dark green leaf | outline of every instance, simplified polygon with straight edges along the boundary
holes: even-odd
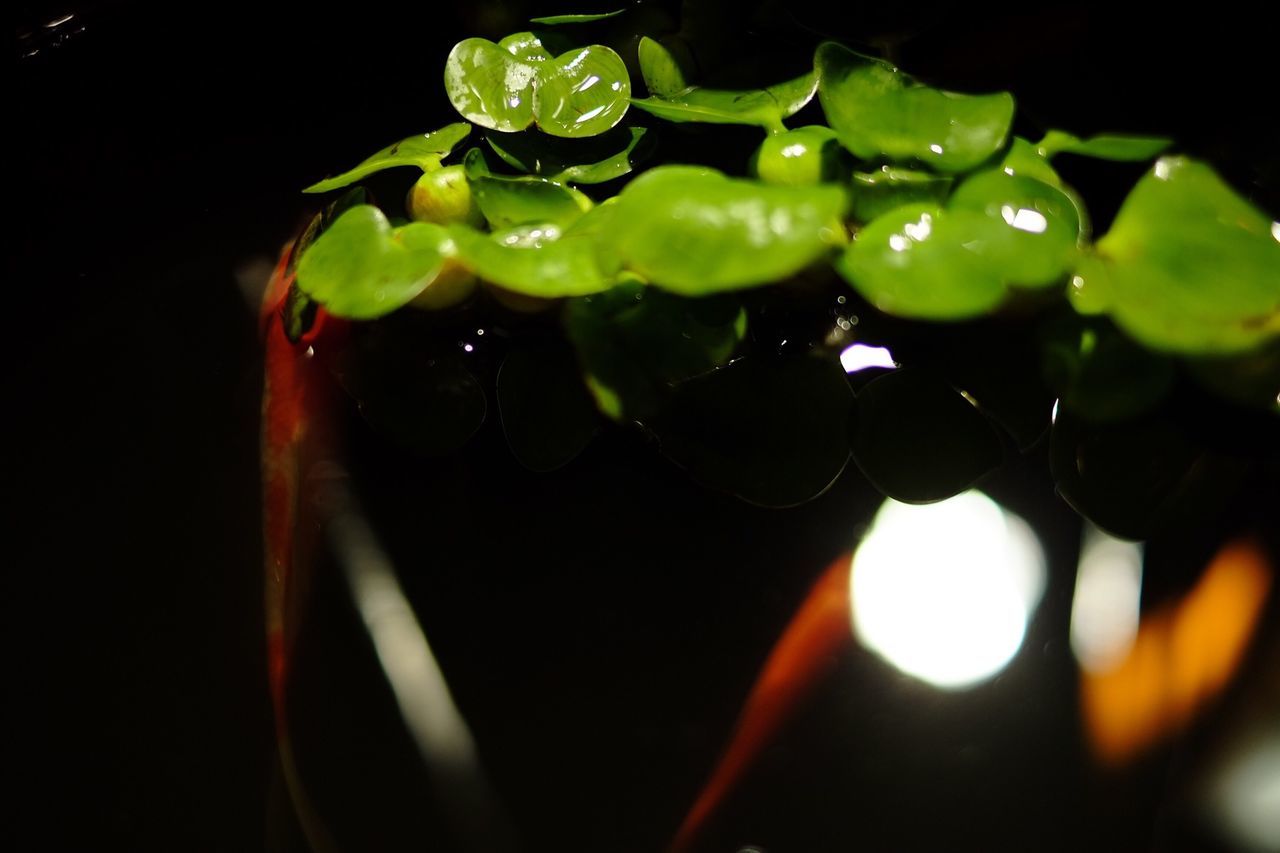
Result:
[[[649,422],[660,440],[662,452],[704,486],[734,494],[748,503],[769,507],[792,507],[817,497],[837,479],[850,458],[846,428],[852,398],[845,376],[838,363],[806,356],[773,363],[750,356],[679,385],[671,404]]]
[[[525,176],[517,177],[493,175],[484,163],[482,152],[477,148],[467,154],[464,165],[473,196],[484,217],[495,230],[527,223],[552,223],[563,228],[582,216],[592,205],[591,200],[580,192],[563,184],[542,178]]]
[[[540,129],[553,136],[574,138],[597,135],[615,126],[626,113],[630,105],[631,85],[626,66],[616,52],[606,46],[592,45],[563,55],[538,66],[537,82],[533,92],[533,115]]]
[[[624,13],[626,9],[619,9],[610,12],[589,14],[568,14],[530,18],[531,23],[550,26],[593,22],[615,17]]]
[[[1000,464],[1004,456],[998,434],[984,416],[949,385],[926,371],[906,367],[873,379],[856,394],[856,414],[851,426],[852,456],[869,481],[888,496],[907,503],[924,503],[942,500],[964,491]]]
[[[1175,378],[1174,365],[1169,358],[1153,353],[1135,344],[1104,320],[1072,316],[1068,313],[1046,324],[1042,337],[1044,374],[1046,382],[1059,397],[1061,406],[1089,421],[1114,421],[1129,418],[1151,408],[1167,394]]]
[[[1008,92],[985,95],[963,95],[922,85],[890,64],[849,51],[841,45],[829,42],[820,46],[814,58],[819,77],[819,96],[829,124],[838,132],[841,143],[858,157],[867,160],[919,161],[938,171],[949,173],[961,172],[975,167],[1003,148],[1013,116],[1014,100]]]
[[[696,299],[676,296],[629,281],[598,295],[569,301],[565,313],[565,326],[602,412],[616,420],[642,418],[658,408],[672,384],[703,373],[727,362],[745,332],[746,314],[734,299],[725,296]]]
[[[584,449],[598,430],[599,420],[592,400],[583,384],[578,366],[572,351],[559,342],[528,342],[515,345],[502,364],[497,377],[497,399],[504,432],[513,453],[523,466],[537,472],[552,471],[568,463]]]
[[[596,184],[615,179],[631,172],[634,165],[642,156],[641,144],[647,129],[640,127],[614,129],[598,136],[570,141],[555,139],[534,130],[518,134],[489,135],[486,139],[494,151],[508,164],[527,173],[540,175],[554,181],[581,184]]]
[[[1080,311],[1106,310],[1124,331],[1151,348],[1188,354],[1225,355],[1250,350],[1280,335],[1280,225],[1235,193],[1209,166],[1186,158],[1170,157],[1159,160],[1125,200],[1108,234],[1097,242],[1097,256],[1085,258],[1077,268],[1072,295]]]
[[[670,166],[655,168],[635,179],[620,195],[612,221],[613,237],[627,267],[659,287],[693,296],[775,282],[795,273],[820,258],[844,238],[840,220],[845,204],[844,192],[838,187],[775,187],[744,180],[735,180],[709,169]]]
[[[1083,140],[1072,134],[1057,130],[1050,130],[1036,146],[1043,157],[1051,157],[1059,153],[1068,153],[1114,161],[1141,161],[1153,159],[1167,149],[1172,143],[1172,139],[1161,137],[1151,137],[1109,134],[1099,134]]]
[[[949,176],[939,176],[929,172],[889,166],[883,166],[873,172],[856,172],[852,175],[851,192],[851,217],[862,222],[869,222],[894,209],[909,204],[940,204],[950,191],[954,179]]]
[[[314,243],[299,261],[297,283],[302,290],[337,316],[365,319],[381,316],[406,304],[425,289],[439,271],[450,248],[448,236],[441,227],[425,223],[412,223],[394,231],[384,215],[376,207],[361,205],[345,211]]]
[[[305,193],[320,193],[343,187],[384,169],[403,166],[415,166],[424,170],[430,170],[438,167],[443,157],[451,152],[470,132],[470,126],[464,123],[454,123],[431,133],[417,135],[397,142],[379,151],[346,172],[307,187]]]
[[[507,49],[481,38],[470,38],[458,43],[450,53],[446,63],[444,78],[446,93],[455,109],[466,119],[480,126],[505,132],[520,131],[532,124],[534,115],[534,86],[541,63],[530,63],[519,60]]]
[[[1280,340],[1274,340],[1268,344],[1256,350],[1232,356],[1195,358],[1188,360],[1187,365],[1190,373],[1197,383],[1220,397],[1251,408],[1265,409],[1280,415]]]
[[[784,186],[810,186],[835,179],[839,173],[838,144],[834,131],[824,126],[807,126],[768,136],[754,154],[751,165],[753,173],[766,183]]]

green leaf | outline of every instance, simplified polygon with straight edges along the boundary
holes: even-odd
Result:
[[[698,295],[776,282],[805,268],[843,240],[843,228],[839,221],[845,206],[844,192],[838,187],[773,187],[746,180],[730,179],[713,170],[694,167],[665,166],[652,169],[631,182],[620,195],[611,223],[613,240],[627,267],[658,286],[683,294]]]
[[[784,186],[809,186],[835,179],[839,173],[838,146],[835,132],[824,126],[807,126],[768,136],[752,157],[751,168],[754,174],[766,183]]]
[[[458,260],[480,278],[511,291],[534,297],[551,298],[589,294],[608,289],[614,283],[618,269],[604,264],[594,236],[589,234],[563,234],[555,224],[524,226],[488,235],[462,225],[451,226],[447,231],[455,243]]]
[[[1054,187],[1062,188],[1062,180],[1050,164],[1044,153],[1034,144],[1024,138],[1015,136],[1012,140],[1000,167],[1006,174],[1032,178]]]
[[[990,262],[1005,282],[1022,286],[1041,287],[1057,283],[1063,280],[1075,257],[1081,238],[1081,218],[1074,200],[1062,191],[1033,178],[1009,174],[999,169],[973,174],[958,187],[947,202],[948,211],[970,211],[984,214],[991,227],[986,229],[987,240],[976,250]]]
[[[632,101],[633,105],[649,113],[672,122],[693,122],[758,125],[772,132],[782,132],[786,130],[783,120],[802,109],[812,98],[817,88],[817,78],[813,71],[796,78],[761,90],[721,90],[698,87],[690,87],[666,97],[653,96]]]
[[[1068,153],[1106,160],[1128,162],[1150,160],[1162,153],[1173,143],[1170,138],[1109,134],[1101,134],[1085,139],[1060,130],[1049,130],[1036,146],[1043,157],[1052,157],[1059,153]]]
[[[534,121],[534,86],[540,64],[520,61],[507,49],[482,38],[469,38],[458,43],[449,54],[446,64],[444,78],[446,92],[454,108],[467,120],[486,128],[507,132],[523,130]]]
[[[969,211],[946,212],[935,205],[915,204],[895,209],[865,226],[835,265],[837,270],[867,300],[884,313],[910,318],[933,320],[960,320],[983,315],[998,306],[1007,294],[1005,286],[994,266],[972,249],[987,241],[991,228],[985,215]]]
[[[638,46],[638,61],[643,79],[650,95],[654,97],[666,99],[674,97],[689,88],[685,75],[671,51],[657,41],[646,36],[640,39]]]
[[[593,22],[611,18],[621,15],[626,11],[625,8],[604,13],[584,14],[569,14],[531,18],[531,23],[552,26]]]
[[[642,143],[647,131],[644,127],[614,128],[598,136],[569,141],[554,139],[533,130],[518,134],[488,135],[487,141],[496,154],[514,168],[560,182],[584,184],[596,184],[615,179],[631,172],[636,162],[643,156]]]
[[[1224,355],[1251,350],[1280,335],[1280,225],[1235,193],[1209,166],[1184,157],[1166,157],[1158,161],[1126,198],[1108,234],[1096,243],[1097,256],[1078,264],[1072,296],[1079,309],[1107,311],[1124,331],[1153,349],[1189,354]]]
[[[310,193],[321,193],[346,186],[381,170],[403,166],[415,166],[425,170],[437,169],[444,156],[450,153],[470,132],[470,126],[464,123],[454,123],[434,132],[410,137],[393,144],[379,151],[346,172],[307,187],[303,192]]]
[[[498,42],[498,46],[504,49],[523,63],[536,63],[551,60],[552,57],[543,44],[539,36],[531,32],[519,32],[507,36]]]
[[[660,441],[662,452],[702,485],[734,495],[751,504],[769,507],[791,507],[820,496],[840,475],[850,458],[846,428],[852,398],[846,378],[838,363],[806,356],[775,362],[749,356],[678,385],[672,403],[649,422]]]
[[[819,78],[819,96],[829,124],[838,132],[841,143],[860,159],[871,160],[918,161],[939,172],[952,173],[970,170],[1003,148],[1014,113],[1014,98],[1007,92],[985,95],[968,95],[942,91],[919,83],[890,64],[856,53],[829,41],[819,47],[814,58]]]
[[[1176,377],[1172,359],[1152,352],[1134,343],[1103,319],[1078,317],[1068,312],[1047,323],[1042,332],[1042,360],[1045,382],[1058,397],[1062,407],[1089,421],[1099,422],[1124,420],[1148,410],[1166,396]]]
[[[472,149],[465,158],[464,166],[475,202],[491,226],[498,230],[525,223],[552,223],[561,227],[568,226],[592,206],[591,200],[580,192],[562,184],[542,178],[499,176],[489,172],[480,149]]]
[[[322,304],[334,315],[359,319],[369,319],[384,315],[406,304],[426,288],[438,272],[451,248],[447,233],[438,226],[425,223],[412,223],[394,231],[385,216],[374,206],[360,205],[347,210],[309,248],[298,264],[298,286],[309,296]]]
[[[536,472],[548,472],[566,465],[586,447],[598,430],[599,419],[591,398],[580,378],[578,366],[572,351],[560,341],[516,342],[497,374],[496,393],[503,429],[512,452],[523,466]]]
[[[613,127],[622,119],[630,105],[631,86],[626,66],[616,52],[606,46],[592,45],[566,54],[539,65],[537,81],[533,94],[533,115],[540,129],[553,136],[574,138],[597,135]]]
[[[903,367],[874,379],[856,393],[856,413],[851,426],[851,446],[854,460],[872,484],[889,497],[908,503],[926,503],[945,499],[966,490],[1002,463],[1003,451],[998,434],[988,420],[958,392],[927,371]]]
[[[616,420],[644,418],[660,407],[672,384],[708,371],[727,362],[745,332],[746,315],[737,301],[725,296],[695,299],[668,294],[633,281],[625,282],[602,294],[569,301],[564,315],[566,330],[602,412]]]
[[[856,172],[852,175],[850,216],[861,222],[868,222],[896,208],[909,204],[929,203],[936,204],[941,203],[950,191],[954,180],[951,176],[940,176],[928,172],[885,165],[872,172]]]

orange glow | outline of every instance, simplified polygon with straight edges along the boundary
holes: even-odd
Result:
[[[1181,600],[1144,618],[1127,656],[1116,667],[1101,673],[1082,672],[1081,691],[1082,712],[1089,740],[1099,761],[1112,765],[1123,764],[1164,737],[1182,729],[1204,705],[1222,691],[1239,664],[1253,634],[1271,585],[1272,572],[1261,545],[1253,539],[1239,539],[1224,545],[1212,559],[1196,586]]]

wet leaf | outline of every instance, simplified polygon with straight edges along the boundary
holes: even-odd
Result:
[[[953,178],[949,176],[939,176],[929,172],[889,166],[883,166],[873,172],[854,172],[851,183],[851,217],[862,222],[868,222],[898,207],[910,204],[924,203],[939,204],[945,199],[952,186]]]
[[[638,60],[641,73],[650,96],[665,99],[669,99],[688,89],[689,85],[683,71],[672,52],[656,40],[645,36],[640,39],[638,46]]]
[[[753,173],[766,183],[783,186],[810,186],[835,179],[839,173],[839,148],[834,131],[824,126],[807,126],[768,136],[753,156],[751,166]]]
[[[1127,196],[1108,234],[1096,243],[1096,257],[1087,258],[1077,267],[1072,296],[1078,308],[1087,311],[1105,310],[1124,331],[1152,349],[1191,354],[1224,355],[1246,351],[1280,335],[1280,226],[1236,193],[1206,164],[1182,157],[1169,157],[1160,159]]]
[[[680,384],[670,405],[649,422],[661,443],[662,452],[704,486],[733,494],[749,503],[769,507],[790,507],[820,496],[839,476],[850,458],[846,430],[852,396],[840,365],[827,360],[805,356],[776,362],[750,356]]]
[[[1004,300],[1007,290],[998,272],[982,255],[972,249],[987,241],[991,228],[985,216],[971,211],[947,212],[932,204],[901,206],[866,225],[838,261],[835,268],[865,298],[882,312],[909,318],[933,320],[959,320],[980,316],[996,308]]]
[[[323,193],[346,186],[384,169],[405,166],[415,166],[424,170],[430,170],[438,167],[442,159],[470,134],[470,126],[464,123],[454,123],[434,132],[413,136],[395,143],[377,152],[351,169],[337,176],[323,180],[306,188],[303,193]]]
[[[322,304],[334,315],[359,319],[368,319],[384,315],[408,303],[428,286],[440,269],[451,248],[448,236],[441,227],[425,223],[412,223],[394,231],[384,215],[376,207],[360,205],[347,210],[309,248],[298,264],[298,286],[309,296]]]
[[[503,229],[526,223],[552,223],[563,228],[582,216],[592,205],[591,200],[580,192],[563,184],[543,178],[526,176],[515,177],[495,175],[490,172],[479,149],[472,149],[465,158],[464,165],[471,192],[480,211],[494,229]]]
[[[1008,174],[1035,179],[1050,186],[1061,188],[1062,182],[1060,177],[1050,164],[1046,156],[1036,145],[1021,137],[1014,136],[1001,164],[1001,170]]]
[[[667,97],[651,97],[631,101],[635,106],[649,113],[672,122],[697,122],[727,124],[758,125],[772,132],[782,132],[786,130],[783,120],[797,112],[811,100],[816,90],[816,74],[811,73],[761,90],[722,90],[697,87],[691,87]]]
[[[928,371],[903,367],[872,380],[856,394],[856,413],[851,423],[851,445],[854,460],[872,484],[888,496],[906,503],[927,503],[951,497],[967,489],[1003,462],[1003,452],[999,437],[990,422],[958,392]]]
[[[727,362],[746,330],[746,315],[737,301],[727,296],[693,299],[665,293],[634,282],[623,283],[599,295],[569,301],[565,313],[565,327],[602,412],[616,420],[643,418],[660,407],[671,385],[708,371]]]
[[[491,135],[486,138],[490,146],[499,157],[514,168],[559,182],[585,184],[602,183],[628,174],[644,153],[642,143],[648,130],[642,127],[616,128],[601,135],[570,141],[554,139],[533,130],[518,134]]]
[[[818,93],[829,124],[838,132],[841,143],[858,157],[867,160],[918,161],[935,170],[947,173],[962,172],[978,165],[1003,148],[1014,113],[1014,98],[1007,92],[984,95],[965,95],[924,86],[888,63],[855,53],[831,41],[819,47],[814,59],[820,82]]]
[[[534,85],[540,64],[521,61],[507,49],[482,38],[469,38],[458,43],[450,53],[446,63],[444,78],[446,92],[454,108],[466,119],[480,126],[504,132],[513,132],[525,129],[534,121]]]
[[[560,468],[579,455],[598,431],[599,418],[591,397],[583,384],[577,362],[572,351],[560,341],[517,342],[503,362],[497,377],[497,401],[504,431],[513,454],[524,467],[537,472],[547,472]]]
[[[948,211],[970,211],[984,214],[990,225],[987,240],[978,250],[998,271],[1003,280],[1016,285],[1034,287],[1056,284],[1063,280],[1075,257],[1081,237],[1081,219],[1074,200],[1060,190],[1030,177],[1008,174],[1000,169],[974,174],[961,183],[947,202]]]
[[[604,13],[582,14],[569,14],[531,18],[531,23],[549,26],[584,23],[588,23],[611,18],[621,15],[626,11],[625,8]]]
[[[499,46],[524,63],[535,63],[549,61],[552,57],[537,34],[530,32],[520,32],[509,35],[498,42]]]
[[[1045,381],[1059,398],[1061,406],[1086,420],[1099,422],[1123,420],[1148,410],[1166,396],[1175,379],[1175,368],[1170,358],[1152,352],[1134,343],[1103,319],[1072,316],[1068,313],[1046,323],[1042,335],[1042,359]]]
[[[844,192],[838,187],[776,187],[745,180],[730,179],[711,169],[669,166],[652,169],[631,182],[620,195],[611,225],[614,242],[628,268],[660,287],[690,296],[771,283],[786,278],[822,257],[844,237],[839,221],[845,206]]]
[[[1172,143],[1170,138],[1109,134],[1099,134],[1086,139],[1058,130],[1049,130],[1036,146],[1043,157],[1051,157],[1059,153],[1068,153],[1106,160],[1127,162],[1153,159],[1167,149]]]
[[[533,115],[540,129],[553,136],[574,138],[597,135],[615,126],[629,109],[631,90],[630,80],[624,61],[611,48],[594,44],[540,64],[533,94]]]
[[[481,279],[518,293],[541,298],[553,298],[589,294],[608,289],[615,281],[618,270],[604,265],[593,234],[563,234],[557,225],[527,225],[491,234],[482,233],[463,225],[452,225],[447,232],[454,242],[458,260]]]

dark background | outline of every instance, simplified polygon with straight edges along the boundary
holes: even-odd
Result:
[[[453,120],[439,82],[444,56],[459,38],[513,32],[526,12],[564,11],[539,4],[421,3],[408,9],[378,4],[167,4],[105,0],[94,4],[19,3],[9,106],[11,233],[7,260],[4,353],[11,534],[17,535],[7,579],[17,744],[36,753],[18,777],[33,806],[49,811],[29,849],[256,850],[273,834],[296,846],[271,801],[273,758],[262,649],[257,444],[259,369],[251,286],[309,209],[297,189],[389,141]],[[1274,32],[1245,5],[1219,4],[1189,12],[1041,3],[1032,8],[915,3],[905,7],[827,9],[797,0],[785,4],[797,26],[778,37],[799,42],[813,29],[860,46],[895,42],[901,65],[949,88],[1013,90],[1024,121],[1085,133],[1103,129],[1163,133],[1214,164],[1241,192],[1274,213],[1278,208]],[[717,738],[777,625],[766,620],[747,639],[684,740],[701,750],[655,800],[653,824],[616,849],[657,849],[717,748]],[[552,813],[553,797],[543,791],[513,811],[529,827],[600,828],[611,822],[590,796]],[[1016,826],[1044,829],[1044,848],[1066,844],[1053,821],[1071,812],[1072,779],[1045,783],[1043,809]],[[773,817],[746,816],[767,828],[814,808],[815,790],[782,786],[747,801],[775,803]],[[804,585],[727,596],[723,615],[771,606],[780,620]],[[725,588],[724,576],[685,573],[689,602],[708,602]],[[806,522],[751,517],[764,529],[802,538]],[[1128,186],[1089,199],[1102,223]],[[538,779],[508,770],[508,800]],[[479,733],[501,716],[476,698]],[[662,779],[657,758],[639,777],[655,791]],[[566,613],[586,595],[567,584],[561,593]],[[645,466],[621,453],[619,465],[633,475]],[[686,496],[692,512],[721,512]],[[753,840],[728,834],[719,850]],[[454,643],[450,653],[465,665],[466,644]],[[619,821],[645,811],[619,805]],[[852,492],[831,501],[866,504]]]

